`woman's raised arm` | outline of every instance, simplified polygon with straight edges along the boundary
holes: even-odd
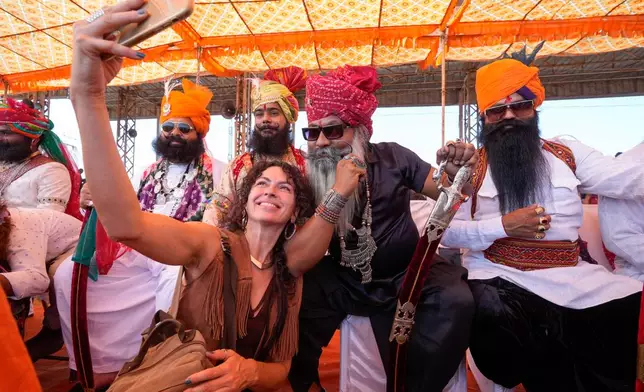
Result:
[[[142,22],[148,15],[141,9],[145,0],[127,0],[103,9],[105,14],[91,21],[79,21],[74,26],[74,41],[70,93],[80,131],[85,171],[91,185],[94,205],[104,226],[110,237],[160,262],[168,264],[186,264],[215,256],[218,233],[218,229],[199,223],[182,223],[165,216],[142,212],[139,203],[120,158],[112,132],[105,100],[106,85],[115,77],[121,67],[123,58],[142,59],[143,54],[115,42],[111,33],[128,24]]]

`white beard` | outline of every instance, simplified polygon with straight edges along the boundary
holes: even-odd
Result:
[[[343,157],[349,153],[349,148],[324,147],[317,149],[314,153],[307,155],[307,174],[310,184],[313,189],[315,198],[316,205],[320,204],[328,191],[332,188],[335,183],[335,179],[337,164]],[[360,208],[362,198],[360,192],[360,186],[358,186],[351,197],[350,196],[341,214],[335,229],[339,233],[346,233],[349,227],[353,227],[352,223],[354,215]],[[365,159],[365,147],[366,143],[357,134],[351,146],[352,148],[352,153],[364,161]]]

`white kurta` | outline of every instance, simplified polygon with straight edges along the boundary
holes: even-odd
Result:
[[[492,245],[495,240],[507,237],[502,224],[497,192],[488,169],[485,179],[478,194],[477,209],[474,220],[471,220],[471,201],[463,204],[443,238],[442,244],[448,247],[469,249],[463,256],[463,264],[469,271],[469,279],[488,279],[499,277],[534,293],[551,302],[567,308],[580,309],[594,306],[627,296],[642,290],[641,282],[622,276],[614,275],[601,266],[589,264],[579,259],[578,266],[553,268],[531,271],[523,271],[489,261],[484,256],[483,251]],[[544,191],[545,199],[538,201],[552,217],[551,228],[547,233],[545,240],[574,241],[578,239],[583,213],[579,192],[622,198],[644,197],[644,164],[611,158],[575,140],[556,140],[573,150],[577,167],[575,175],[565,163],[549,152],[542,151],[550,166],[551,188]]]
[[[599,212],[600,226],[604,243],[607,249],[615,254],[615,273],[631,277],[644,282],[644,200],[623,200],[607,197],[600,197],[599,204]],[[618,161],[630,161],[644,167],[644,142],[639,145],[618,157]]]
[[[71,193],[71,180],[68,172],[64,165],[57,162],[50,162],[37,167],[29,171],[11,183],[0,196],[6,203],[10,207],[43,208],[64,212]]]
[[[7,278],[11,285],[14,293],[14,298],[18,299],[43,294],[48,290],[50,281],[47,272],[46,263],[72,249],[77,243],[82,222],[61,212],[46,210],[19,208],[9,208],[8,210],[11,215],[12,228],[9,240],[9,257],[8,261],[12,272],[0,274]]]
[[[119,371],[124,363],[136,355],[141,344],[141,332],[150,326],[154,313],[158,310],[169,310],[180,267],[161,264],[132,250],[117,259],[107,275],[100,275],[97,281],[89,280],[87,290],[87,313],[90,348],[94,373],[107,373]],[[63,262],[56,272],[55,279],[56,294],[64,339],[69,355],[69,367],[77,370],[73,349],[70,312],[71,284],[73,261],[69,258]],[[167,185],[172,189],[178,184],[186,170],[187,164],[171,164],[167,176]],[[170,216],[178,200],[169,197],[167,203],[154,205],[154,213]]]

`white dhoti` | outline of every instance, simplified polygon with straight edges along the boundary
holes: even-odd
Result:
[[[149,327],[157,307],[166,311],[171,301],[177,277],[178,267],[160,264],[134,251],[130,251],[115,261],[108,275],[100,275],[97,281],[88,280],[87,293],[87,314],[90,349],[94,373],[107,373],[119,371],[124,363],[136,355],[141,343],[141,332]],[[55,279],[56,296],[65,344],[69,352],[69,365],[71,369],[77,369],[73,350],[70,307],[73,266],[73,261],[69,258],[63,262],[56,272]]]

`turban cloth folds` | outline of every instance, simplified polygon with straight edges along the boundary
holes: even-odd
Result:
[[[7,125],[12,132],[22,135],[32,140],[40,139],[40,147],[49,158],[64,165],[69,173],[72,186],[70,198],[67,203],[66,213],[79,219],[81,219],[79,199],[80,201],[80,196],[81,178],[80,173],[71,155],[65,145],[53,131],[54,126],[53,122],[36,109],[33,109],[23,103],[7,97],[6,102],[0,102],[0,125]]]
[[[477,70],[475,87],[476,91],[478,108],[481,113],[493,106],[499,101],[517,92],[526,99],[533,99],[535,108],[539,107],[545,99],[545,90],[538,76],[539,68],[528,66],[517,60],[511,59],[502,59],[487,65]]]
[[[294,94],[297,91],[305,87],[305,83],[307,76],[306,71],[298,67],[291,66],[285,68],[270,70],[265,73],[264,78],[253,86],[252,93],[252,110],[254,111],[259,107],[271,103],[277,103],[280,107],[284,115],[289,123],[296,123],[299,111],[299,104]]]
[[[371,118],[377,107],[378,103],[375,93],[381,86],[375,68],[368,66],[352,66],[346,65],[324,75],[318,75],[310,76],[307,80],[306,112],[310,123],[329,116],[334,115],[350,126],[364,125],[367,129],[370,138],[373,131]]]
[[[183,93],[181,92],[172,90],[173,87],[169,87],[170,84],[169,80],[166,85],[166,93],[162,101],[160,121],[162,123],[166,121],[170,118],[179,118],[181,117],[190,118],[194,125],[195,129],[201,136],[205,136],[208,132],[211,118],[210,113],[207,108],[213,95],[211,91],[207,88],[193,83],[187,79],[183,79],[181,83],[183,88]]]

